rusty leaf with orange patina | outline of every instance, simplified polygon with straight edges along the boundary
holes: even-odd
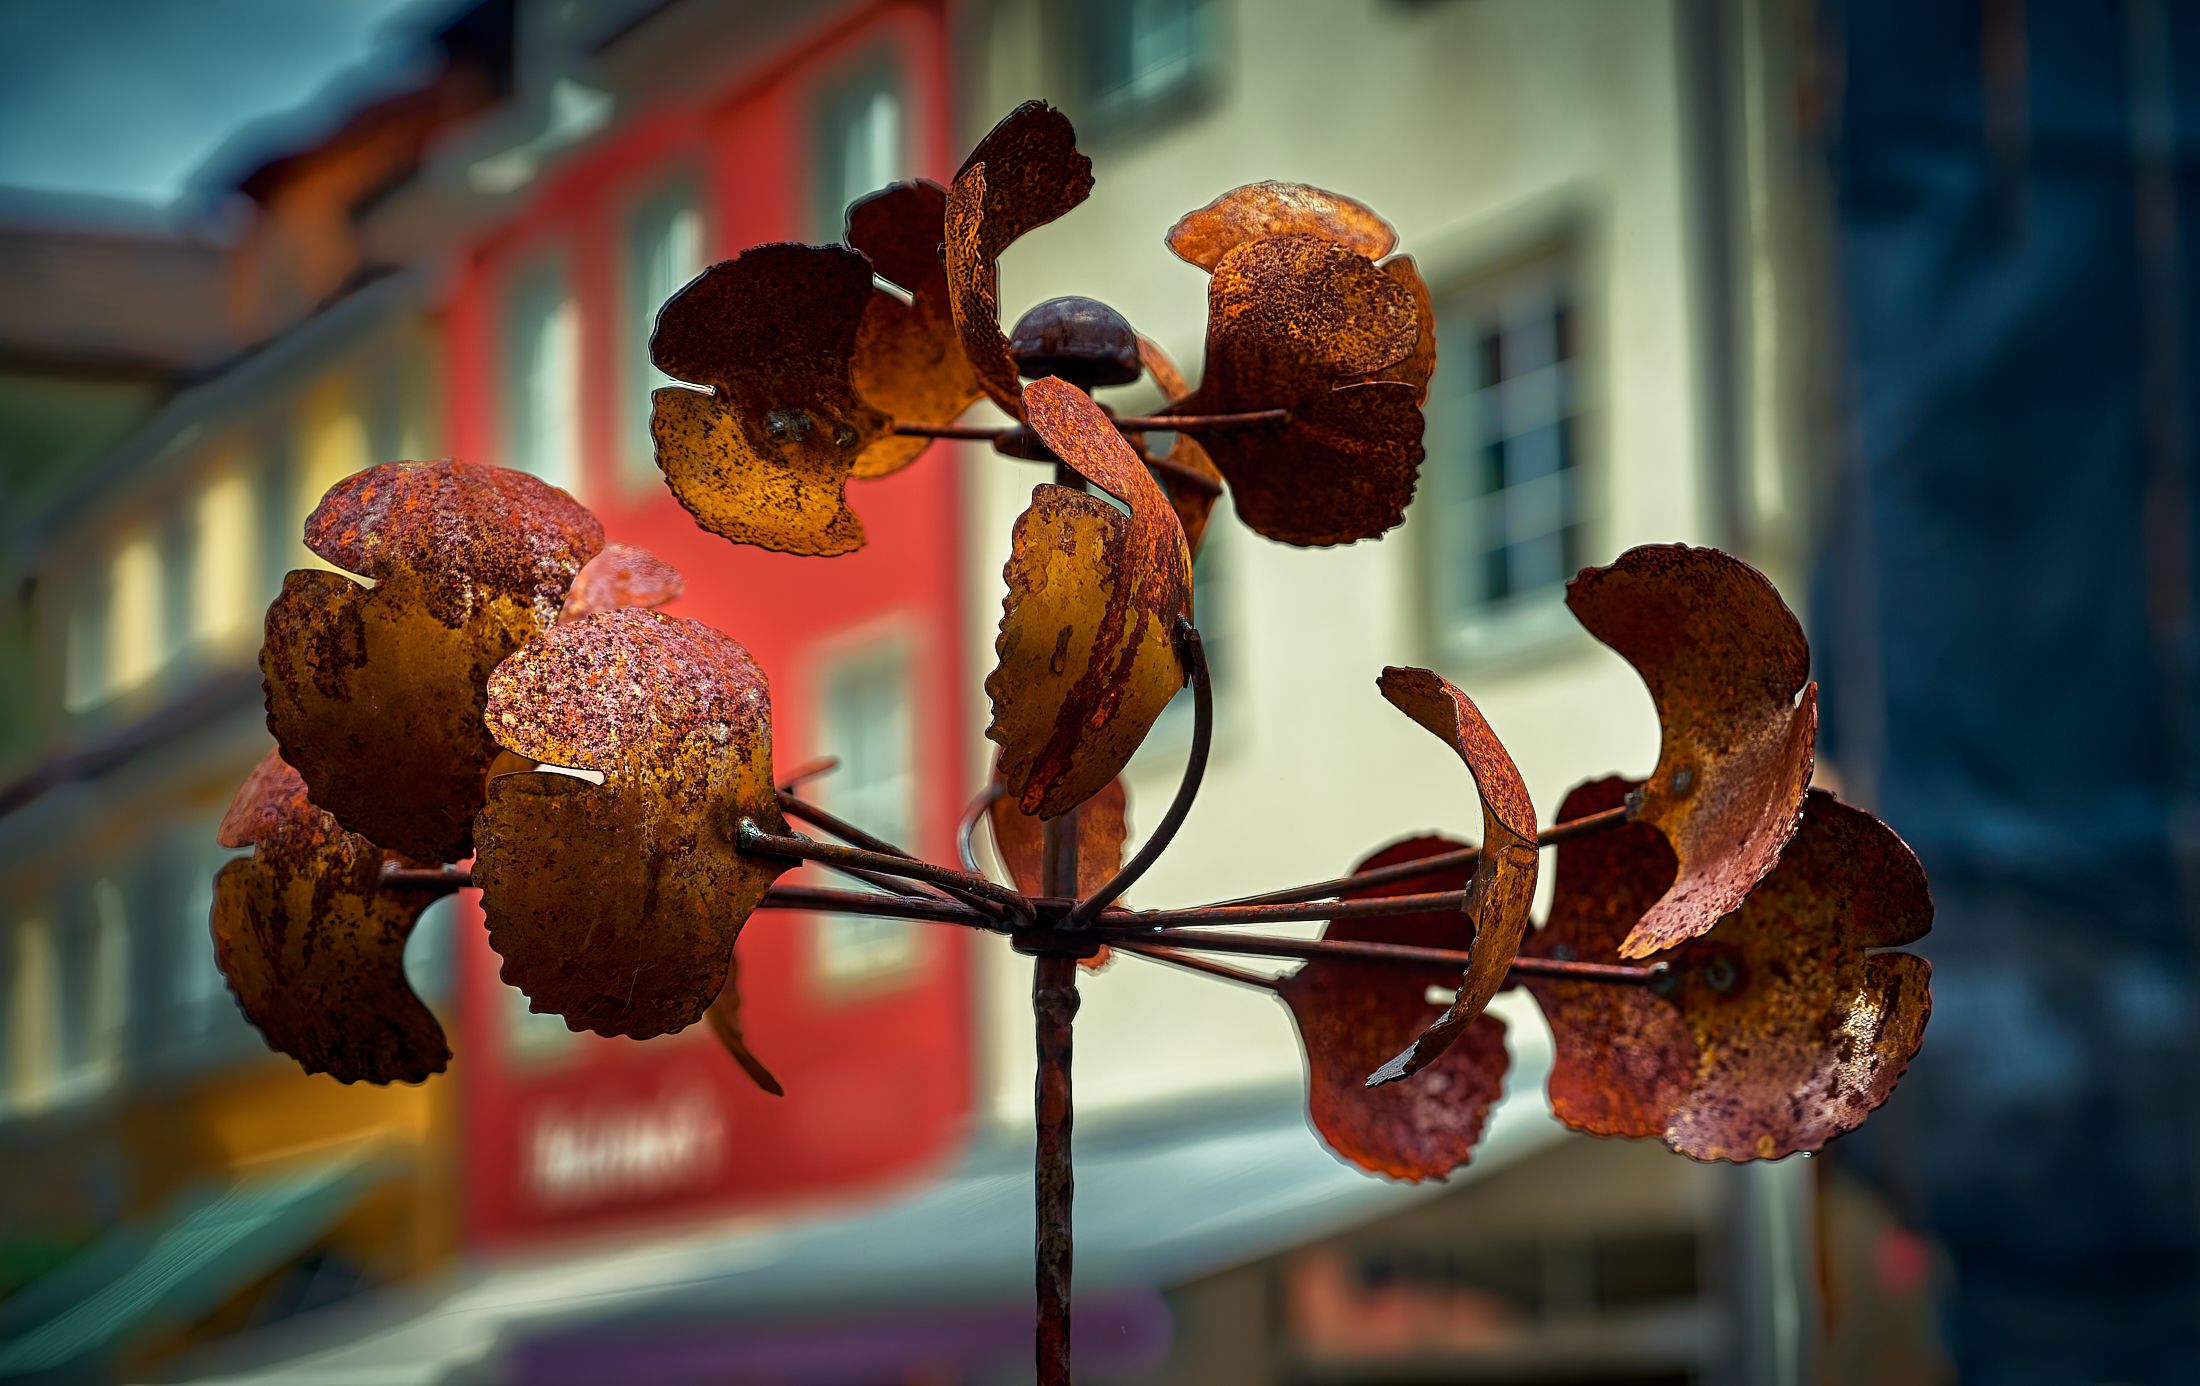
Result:
[[[1328,957],[1311,959],[1277,985],[1277,994],[1293,1015],[1309,1065],[1309,1116],[1320,1138],[1340,1157],[1367,1170],[1401,1180],[1439,1179],[1467,1164],[1502,1089],[1508,1061],[1504,1024],[1488,1014],[1477,1016],[1455,1032],[1444,1051],[1410,1083],[1369,1087],[1364,1077],[1439,1020],[1445,1008],[1427,1001],[1429,988],[1452,985],[1457,979],[1441,967],[1417,968]],[[1444,911],[1378,918],[1332,920],[1323,928],[1324,939],[1469,950],[1474,942],[1475,922],[1464,912]],[[1465,889],[1471,870],[1461,865],[1343,895],[1346,900]],[[1462,845],[1441,836],[1419,836],[1385,847],[1357,865],[1355,872],[1382,868],[1456,850]]]
[[[748,1044],[741,1021],[741,1004],[738,979],[738,957],[731,957],[728,962],[725,984],[706,1010],[706,1018],[714,1036],[738,1065],[760,1089],[774,1096],[784,1096],[784,1090],[779,1080],[755,1054]]]
[[[294,1059],[308,1073],[326,1073],[343,1082],[419,1082],[446,1068],[450,1055],[443,1029],[407,981],[402,960],[406,944],[431,896],[416,890],[384,890],[380,880],[385,864],[401,860],[341,826],[309,801],[305,782],[271,749],[240,788],[218,830],[221,846],[255,848],[251,857],[226,862],[215,878],[211,926],[218,964],[245,1016],[273,1049]]]
[[[624,608],[556,627],[500,665],[490,680],[486,725],[519,761],[596,773],[601,783],[547,769],[492,777],[477,828],[476,881],[504,980],[528,994],[534,1010],[562,1015],[570,1027],[642,1039],[692,1025],[725,988],[737,933],[768,887],[792,863],[739,852],[733,834],[744,816],[773,832],[785,832],[772,777],[768,688],[763,674],[739,643],[701,622]]]
[[[482,780],[496,747],[481,723],[487,678],[498,662],[556,620],[568,588],[604,539],[598,520],[567,494],[523,472],[447,460],[375,466],[335,484],[305,523],[307,548],[344,571],[293,570],[269,609],[261,659],[269,729],[317,804],[353,832],[392,850],[433,862],[459,860],[470,850],[470,825],[482,801]]]
[[[1585,629],[1634,665],[1650,692],[1662,728],[1659,758],[1632,816],[1663,831],[1679,860],[1679,873],[1669,890],[1642,916],[1621,948],[1622,957],[1640,959],[1697,936],[1734,910],[1774,865],[1796,826],[1813,769],[1816,726],[1816,684],[1807,682],[1809,651],[1799,624],[1765,575],[1721,550],[1669,544],[1631,548],[1610,566],[1586,568],[1568,584],[1567,604]]]
[[[890,429],[891,419],[859,397],[853,374],[858,334],[874,294],[872,263],[847,246],[758,245],[707,270],[663,305],[651,341],[651,360],[667,375],[708,390],[668,386],[653,393],[652,426],[657,462],[675,496],[701,526],[731,540],[793,554],[827,556],[850,552],[864,543],[863,525],[845,503],[845,486],[867,444]]]
[[[1285,235],[1310,235],[1338,244],[1370,260],[1380,259],[1396,246],[1396,230],[1369,207],[1353,199],[1305,184],[1265,181],[1237,187],[1180,218],[1167,233],[1166,244],[1180,259],[1211,272],[1231,249],[1245,243]]]
[[[609,543],[580,569],[562,604],[558,620],[565,623],[604,611],[628,607],[659,607],[679,597],[685,590],[684,577],[669,563],[646,550],[621,543]]]
[[[1128,833],[1126,791],[1119,777],[1112,780],[1080,805],[1076,821],[1078,849],[1075,895],[1081,899],[1100,890],[1121,867]],[[1030,896],[1044,896],[1043,820],[1022,812],[1005,792],[993,798],[986,811],[997,855],[1014,888]]]
[[[892,185],[859,200],[848,207],[844,241],[869,259],[877,275],[909,293],[908,300],[875,286],[856,338],[852,377],[859,396],[897,421],[932,426],[947,425],[984,394],[963,351],[951,306],[942,248],[945,232],[947,190],[933,181],[920,179]],[[853,474],[860,479],[887,476],[912,462],[932,440],[885,433],[868,442],[854,463]]]
[[[1878,819],[1819,790],[1806,798],[1802,823],[1777,864],[1737,911],[1664,957],[1669,972],[1646,989],[1538,979],[1530,984],[1550,1019],[1557,1048],[1551,1080],[1554,1111],[1571,1126],[1612,1134],[1660,1136],[1671,1149],[1701,1160],[1749,1161],[1814,1150],[1858,1125],[1888,1098],[1918,1047],[1930,1013],[1930,964],[1914,954],[1884,951],[1917,941],[1929,930],[1933,905],[1922,869],[1905,843]],[[1559,847],[1559,890],[1588,896],[1554,898],[1552,922],[1529,945],[1540,956],[1612,962],[1619,956],[1630,913],[1653,905],[1674,876],[1675,858],[1650,827],[1631,823]],[[1569,796],[1568,814],[1620,801],[1634,785],[1608,779]]]
[[[1200,388],[1171,406],[1171,413],[1235,413],[1282,408],[1291,412],[1283,423],[1205,431],[1200,441],[1228,482],[1240,519],[1266,537],[1302,546],[1327,546],[1377,537],[1402,522],[1423,459],[1421,403],[1426,383],[1412,378],[1423,366],[1423,336],[1428,336],[1416,276],[1390,272],[1347,245],[1299,232],[1238,243],[1220,257],[1210,278],[1206,361]]]
[[[998,261],[1010,244],[1029,232],[1059,218],[1083,202],[1094,187],[1090,159],[1076,148],[1075,131],[1059,110],[1041,101],[1026,101],[1008,114],[976,146],[954,179],[946,200],[945,271],[953,317],[964,355],[982,390],[1003,409],[1021,420],[1025,416],[1017,370],[1002,330],[998,288]]]
[[[1481,1013],[1504,983],[1528,923],[1538,868],[1538,828],[1531,798],[1514,762],[1471,698],[1429,670],[1394,666],[1385,669],[1377,684],[1387,700],[1458,753],[1477,786],[1483,814],[1482,848],[1462,912],[1472,928],[1470,957],[1450,1008],[1405,1049],[1366,1077],[1370,1088],[1408,1077],[1432,1064]]]
[[[1120,772],[1186,677],[1176,649],[1176,631],[1190,601],[1190,557],[1181,525],[1146,467],[1100,408],[1076,387],[1051,377],[1029,384],[1025,396],[1030,426],[1063,463],[1128,506],[1127,514],[1102,500],[1058,485],[1041,485],[1015,527],[995,668],[984,682],[994,712],[986,735],[1000,745],[999,775],[1022,813],[1052,819],[1094,795]]]
[[[1381,269],[1407,291],[1414,301],[1417,332],[1415,345],[1406,357],[1378,374],[1378,379],[1406,384],[1416,389],[1416,405],[1425,405],[1437,361],[1437,338],[1433,298],[1412,257],[1400,254],[1382,262]]]
[[[1224,478],[1205,449],[1190,433],[1177,433],[1167,455],[1169,461],[1217,483],[1213,490],[1191,486],[1165,473],[1159,481],[1179,519],[1191,553],[1197,557]],[[1138,340],[1140,359],[1148,376],[1166,401],[1182,399],[1190,393],[1186,379],[1171,357],[1156,343],[1141,335]],[[1136,440],[1143,453],[1143,440]]]

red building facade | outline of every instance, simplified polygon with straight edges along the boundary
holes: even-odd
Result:
[[[698,528],[668,492],[650,457],[646,338],[658,304],[704,265],[760,241],[836,239],[841,204],[892,179],[949,171],[948,6],[936,2],[859,5],[760,47],[721,43],[723,75],[654,101],[632,96],[608,119],[584,88],[551,99],[603,126],[538,175],[521,152],[474,164],[483,181],[523,181],[459,253],[446,301],[448,450],[533,470],[574,491],[602,517],[610,537],[654,550],[684,571],[690,590],[668,610],[721,627],[747,645],[771,677],[778,765],[837,754],[843,766],[813,786],[815,796],[929,857],[948,856],[966,785],[957,469],[943,451],[851,495],[870,542],[853,556],[809,560],[735,546]],[[874,1190],[937,1167],[954,1154],[972,1103],[971,961],[959,931],[765,913],[750,921],[738,947],[745,1022],[756,1050],[785,1083],[784,1099],[756,1090],[703,1027],[645,1044],[569,1033],[503,986],[471,903],[457,930],[466,1234],[475,1245],[506,1246]]]

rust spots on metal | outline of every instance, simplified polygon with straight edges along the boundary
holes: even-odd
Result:
[[[1367,1077],[1368,1086],[1375,1087],[1413,1075],[1433,1063],[1482,1012],[1503,984],[1527,926],[1538,869],[1537,826],[1532,801],[1516,766],[1474,703],[1460,690],[1426,669],[1387,667],[1377,683],[1386,700],[1456,751],[1474,778],[1483,811],[1483,842],[1462,914],[1472,927],[1469,964],[1458,980],[1453,1005],[1415,1041]]]
[[[1233,413],[1284,407],[1290,418],[1273,425],[1210,431],[1200,441],[1229,483],[1239,516],[1248,526],[1275,540],[1305,546],[1327,546],[1377,537],[1402,521],[1423,458],[1421,404],[1426,384],[1412,382],[1424,334],[1422,305],[1413,283],[1342,244],[1313,235],[1287,234],[1237,244],[1220,257],[1210,280],[1205,372],[1199,390],[1170,407],[1180,413]]]
[[[651,342],[651,359],[665,374],[709,390],[670,387],[654,392],[652,426],[658,463],[674,494],[704,528],[737,542],[795,554],[825,556],[851,552],[865,541],[862,525],[845,503],[845,484],[867,444],[890,429],[891,419],[860,397],[852,375],[859,331],[875,295],[871,262],[850,248],[779,243],[756,246],[707,270],[663,306]]]
[[[784,1090],[778,1079],[755,1054],[748,1044],[741,1025],[737,957],[729,958],[724,986],[708,1008],[705,1016],[713,1034],[739,1066],[761,1090],[775,1096],[784,1096]]]
[[[644,549],[620,543],[609,543],[583,566],[565,597],[558,619],[563,623],[603,611],[629,607],[659,607],[681,596],[685,589],[685,580],[675,567]]]
[[[1888,1098],[1918,1046],[1930,1012],[1929,964],[1913,954],[1885,951],[1916,941],[1928,931],[1933,908],[1923,872],[1905,843],[1874,816],[1813,790],[1806,799],[1802,823],[1777,864],[1736,912],[1668,954],[1669,977],[1650,988],[1602,988],[1627,998],[1589,998],[1594,983],[1533,981],[1558,1041],[1551,1096],[1561,1118],[1584,1129],[1660,1137],[1671,1149],[1701,1160],[1746,1161],[1817,1149],[1857,1125]],[[1563,845],[1552,924],[1533,943],[1541,956],[1619,952],[1629,911],[1653,904],[1673,874],[1674,858],[1651,828],[1633,825]],[[1632,783],[1609,779],[1576,791],[1568,808],[1625,795]]]
[[[1508,1061],[1503,1023],[1483,1014],[1457,1030],[1443,1052],[1410,1082],[1369,1088],[1363,1078],[1440,1018],[1444,1008],[1426,1000],[1430,987],[1452,985],[1456,977],[1441,967],[1421,969],[1335,958],[1314,958],[1277,984],[1277,994],[1292,1013],[1309,1065],[1309,1119],[1324,1142],[1342,1158],[1372,1172],[1409,1182],[1443,1177],[1467,1163],[1501,1091]],[[1332,920],[1324,928],[1323,939],[1469,950],[1474,942],[1474,921],[1464,913],[1447,911],[1388,917]],[[1468,884],[1469,867],[1460,865],[1346,894],[1345,899],[1460,890]],[[1437,836],[1420,836],[1385,847],[1360,864],[1358,871],[1391,866],[1458,850],[1462,844]]]
[[[487,677],[497,663],[556,619],[570,584],[603,543],[601,524],[568,495],[525,473],[447,460],[374,466],[336,484],[307,521],[304,540],[323,559],[373,581],[371,589],[341,572],[293,570],[267,614],[261,662],[269,729],[318,806],[375,843],[427,862],[459,860],[470,850],[470,825],[482,801],[482,776],[496,749],[481,723]]]
[[[942,248],[946,233],[946,189],[931,180],[896,183],[856,201],[847,210],[845,243],[867,256],[876,274],[907,292],[908,300],[875,286],[863,313],[855,344],[852,378],[860,398],[902,423],[947,426],[984,393],[962,350],[952,312]],[[858,478],[883,477],[912,462],[929,444],[929,439],[884,433],[864,445],[851,471]]]
[[[400,859],[350,832],[310,802],[304,780],[272,749],[244,782],[220,826],[221,845],[254,847],[253,856],[229,862],[216,875],[211,923],[217,962],[244,1014],[273,1049],[289,1056],[310,1073],[326,1073],[344,1082],[419,1082],[446,1067],[450,1056],[442,1028],[405,979],[403,949],[431,896],[379,886],[383,866]]]
[[[1076,821],[1077,847],[1077,879],[1072,893],[1081,899],[1105,885],[1122,864],[1127,833],[1127,794],[1119,777],[1078,806]],[[1042,850],[1042,820],[1019,810],[1008,794],[993,797],[987,811],[995,848],[1013,886],[1027,895],[1044,895]]]
[[[1222,475],[1203,445],[1189,433],[1177,433],[1167,455],[1169,460],[1219,484],[1211,489],[1191,486],[1165,475],[1160,483],[1183,528],[1190,553],[1197,557],[1220,490]],[[1147,375],[1167,401],[1180,401],[1190,394],[1188,382],[1176,364],[1158,344],[1143,336],[1138,339],[1138,353]],[[1133,440],[1142,448],[1143,440]]]
[[[1634,665],[1650,692],[1662,727],[1658,766],[1642,788],[1635,817],[1663,831],[1678,858],[1679,872],[1670,889],[1644,914],[1620,949],[1625,959],[1645,958],[1702,933],[1735,908],[1774,866],[1795,828],[1813,768],[1816,721],[1816,684],[1807,682],[1809,654],[1800,626],[1768,579],[1746,563],[1715,549],[1658,544],[1631,549],[1610,566],[1584,569],[1568,586],[1567,604],[1587,630]]]
[[[1380,372],[1379,379],[1407,384],[1416,390],[1416,404],[1425,404],[1435,369],[1437,356],[1436,323],[1432,296],[1412,257],[1401,254],[1383,262],[1380,268],[1413,297],[1418,328],[1414,348],[1405,358]]]
[[[769,700],[765,677],[739,643],[702,623],[624,608],[556,627],[499,666],[489,683],[487,724],[507,750],[537,764],[599,771],[602,784],[555,772],[506,774],[492,780],[478,825],[475,869],[492,945],[504,959],[503,979],[529,995],[534,1010],[562,1015],[571,1028],[641,1038],[682,1029],[698,1020],[724,989],[737,933],[768,887],[792,863],[738,851],[733,831],[744,816],[773,833],[785,833],[771,773]]]
[[[1175,627],[1190,598],[1190,558],[1181,527],[1147,468],[1098,406],[1074,386],[1050,377],[1026,388],[1029,424],[1064,463],[1126,505],[1127,514],[1097,498],[1055,485],[1041,485],[1015,527],[995,668],[985,682],[994,713],[986,735],[1000,745],[1000,775],[1022,813],[1052,819],[1096,794],[1120,772],[1186,677],[1175,648]]]
[[[985,393],[1003,409],[1021,420],[1024,404],[1008,342],[1001,330],[997,272],[1000,255],[1021,236],[1066,214],[1086,199],[1093,185],[1090,159],[1076,148],[1074,130],[1065,116],[1045,102],[1027,101],[1005,116],[978,144],[954,179],[946,200],[945,269],[953,317],[965,356]]]
[[[1385,256],[1397,243],[1396,231],[1369,207],[1353,199],[1304,184],[1264,181],[1238,187],[1180,218],[1165,236],[1169,248],[1181,259],[1212,272],[1229,251],[1244,243],[1285,235],[1308,235],[1330,241],[1371,260]]]

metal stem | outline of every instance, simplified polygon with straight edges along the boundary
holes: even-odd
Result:
[[[1141,849],[1089,898],[1082,901],[1072,911],[1068,920],[1074,927],[1088,924],[1140,879],[1174,840],[1197,797],[1209,758],[1213,727],[1213,704],[1210,675],[1200,634],[1188,619],[1180,617],[1177,634],[1179,655],[1192,683],[1194,702],[1194,728],[1185,771],[1171,805]]]
[[[1220,925],[1326,921],[1331,919],[1382,917],[1429,912],[1463,910],[1469,891],[1456,890],[1376,897],[1343,901],[1289,901],[1270,904],[1207,906],[1180,909],[1112,910],[1097,922],[1112,930],[1144,928],[1158,929],[1189,925]]]
[[[1121,931],[1104,926],[1095,932],[1113,944],[1135,951],[1150,949],[1153,944],[1172,945],[1192,950],[1297,959],[1328,958],[1371,963],[1464,970],[1471,956],[1465,951],[1404,945],[1173,930],[1143,932]],[[1665,963],[1642,966],[1517,957],[1510,968],[1511,978],[1542,977],[1563,980],[1645,985],[1667,972]]]
[[[1125,942],[1113,945],[1126,953],[1194,972],[1271,992],[1278,990],[1279,979],[1267,975],[1233,967],[1177,949],[1134,942]]]
[[[1035,958],[1032,994],[1036,1039],[1034,1196],[1034,1263],[1037,1312],[1035,1335],[1036,1382],[1041,1386],[1071,1386],[1071,1289],[1073,1262],[1072,1049],[1074,1019],[1079,1006],[1076,958],[1045,953]],[[1074,895],[1078,873],[1077,810],[1045,822],[1042,829],[1042,889],[1052,896]]]
[[[859,827],[792,793],[788,787],[782,786],[777,795],[783,813],[803,820],[861,849],[912,861],[919,860],[914,854]],[[934,882],[935,887],[950,896],[976,908],[998,913],[1003,906],[983,894]]]
[[[1281,889],[1218,902],[1225,907],[1308,901],[1333,897],[1344,892],[1407,880],[1478,864],[1480,853],[1479,846],[1441,853],[1307,885]],[[1628,810],[1623,806],[1543,828],[1538,835],[1538,846],[1550,846],[1628,822]]]
[[[1216,431],[1288,423],[1291,417],[1287,409],[1275,409],[1196,415],[1160,415],[1119,417],[1112,420],[1118,430],[1126,433],[1155,431],[1186,432]],[[1016,425],[929,425],[897,420],[892,431],[898,435],[964,441],[991,441],[1012,431]]]
[[[960,894],[967,892],[982,898],[987,903],[1003,906],[1026,922],[1033,920],[1032,904],[1016,891],[954,869],[862,848],[818,842],[805,837],[775,834],[764,831],[751,819],[743,818],[736,827],[736,840],[742,849],[763,855],[854,866],[887,875],[927,882]]]

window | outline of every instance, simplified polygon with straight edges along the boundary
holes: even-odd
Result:
[[[251,633],[257,573],[256,519],[252,489],[242,469],[232,468],[219,474],[199,496],[195,509],[195,542],[190,586],[192,611],[189,629],[197,639],[222,646]]]
[[[916,789],[914,731],[906,652],[897,642],[868,649],[838,660],[824,674],[818,722],[820,752],[840,757],[840,768],[819,782],[819,797],[830,811],[912,852],[920,842]],[[819,974],[830,984],[861,981],[901,973],[914,965],[918,955],[917,928],[905,922],[852,916],[824,916],[816,932]]]
[[[625,355],[634,377],[624,421],[626,436],[621,440],[627,480],[636,487],[655,486],[660,481],[649,427],[652,391],[672,382],[649,361],[648,347],[658,311],[666,300],[703,270],[702,219],[691,189],[684,185],[659,194],[637,209],[630,225],[627,286],[631,338]]]
[[[163,592],[163,547],[154,531],[147,529],[125,540],[109,565],[106,672],[104,691],[111,694],[129,690],[147,681],[157,670],[167,654]]]
[[[546,266],[515,281],[507,306],[505,340],[506,357],[505,464],[531,473],[570,492],[577,492],[580,484],[578,323],[576,309],[555,267]]]
[[[140,875],[137,906],[144,922],[161,921],[166,933],[161,959],[162,1055],[185,1060],[214,1051],[227,1052],[250,1036],[218,966],[211,929],[215,876],[225,863],[241,854],[221,847],[214,841],[215,821],[194,819],[178,829]]]
[[[1561,633],[1566,628],[1558,590],[1583,562],[1577,324],[1571,293],[1561,269],[1548,263],[1449,296],[1438,306],[1441,351],[1428,407],[1428,520],[1423,548],[1436,642],[1454,660],[1515,649]]]
[[[845,208],[849,203],[902,177],[906,168],[903,106],[890,65],[884,64],[830,91],[816,107],[813,150],[813,222],[820,240],[837,241],[843,233]]]
[[[1215,7],[1211,0],[1075,0],[1076,32],[1067,51],[1075,55],[1072,80],[1079,98],[1077,112],[1081,126],[1088,123],[1097,128],[1125,125],[1184,105],[1199,96],[1215,69]]]
[[[29,918],[19,924],[13,942],[10,1046],[14,1050],[11,1094],[19,1106],[42,1107],[92,1093],[110,1082],[117,1071],[127,1007],[126,935],[122,893],[116,881],[102,878],[75,892],[59,918]]]

